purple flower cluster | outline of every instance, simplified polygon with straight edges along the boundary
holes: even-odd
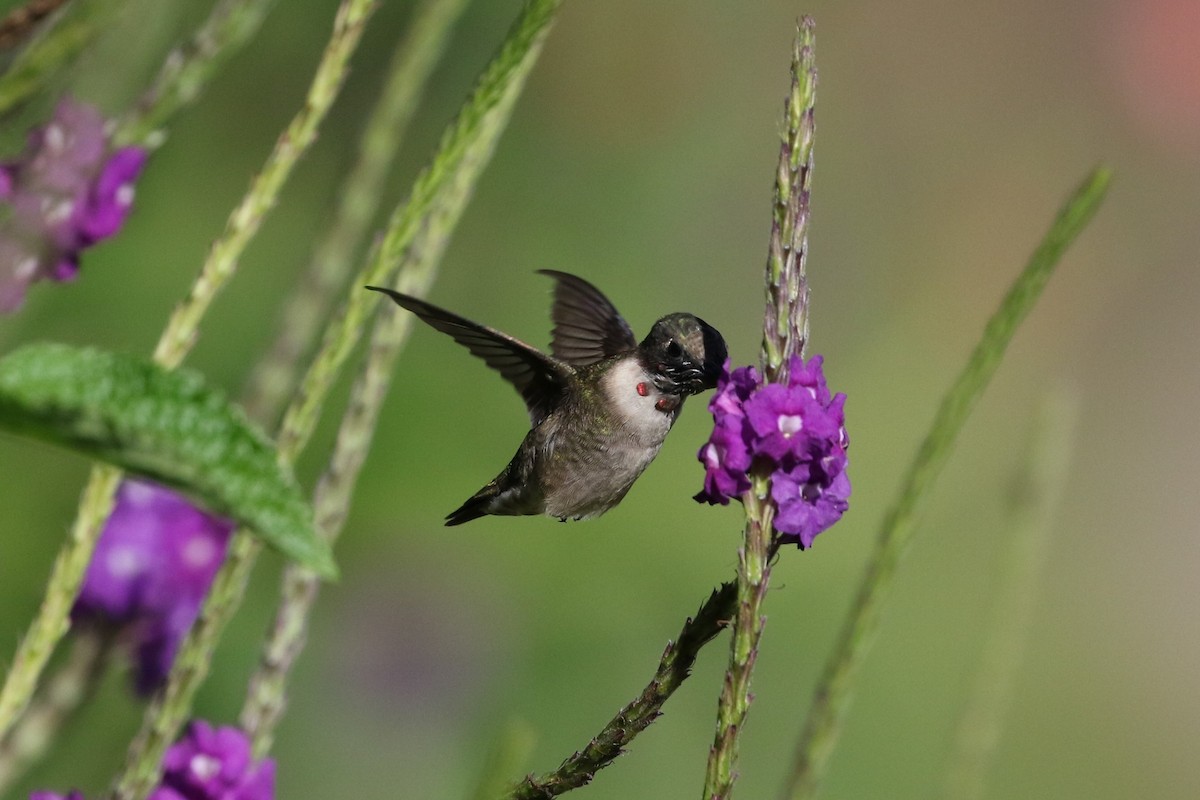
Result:
[[[198,720],[191,723],[183,738],[169,749],[164,757],[161,784],[148,796],[148,800],[271,800],[274,796],[275,764],[272,759],[253,760],[249,740],[241,730],[231,727],[214,728],[204,721]]]
[[[253,760],[249,740],[241,730],[231,727],[214,728],[206,722],[198,720],[191,723],[183,738],[169,748],[163,759],[163,772],[160,784],[148,795],[148,800],[274,800],[275,764],[272,759]],[[34,791],[28,800],[85,800],[81,793],[73,791],[66,795],[43,791]]]
[[[147,158],[144,149],[130,146],[112,151],[106,136],[104,119],[96,109],[66,98],[59,103],[50,122],[30,132],[25,152],[16,160],[0,163],[0,209],[4,211],[0,226],[0,312],[13,311],[22,304],[28,285],[39,278],[66,282],[78,273],[80,251],[118,232],[130,211],[135,183]]]
[[[837,521],[848,507],[850,483],[846,473],[848,440],[844,423],[845,394],[831,396],[824,377],[821,356],[815,356],[806,363],[796,355],[790,361],[788,384],[765,384],[753,366],[724,371],[709,407],[714,417],[713,434],[697,455],[706,468],[704,490],[695,497],[697,501],[724,505],[750,488],[749,474],[753,468],[770,474],[771,496],[777,508],[773,524],[784,542],[795,542],[802,550],[811,546],[816,536]]]
[[[181,642],[194,621],[215,574],[224,558],[233,523],[203,512],[176,493],[148,482],[125,480],[118,492],[114,508],[98,543],[72,614],[77,621],[90,621],[119,627],[131,642],[136,654],[135,687],[143,694],[151,692],[165,679]]]

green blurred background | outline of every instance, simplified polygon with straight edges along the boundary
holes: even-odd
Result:
[[[1109,201],[1061,267],[966,429],[924,515],[860,685],[824,794],[834,799],[938,797],[979,658],[1011,529],[1005,511],[1035,410],[1048,393],[1067,390],[1080,400],[1078,435],[1009,715],[988,778],[987,797],[1200,797],[1200,627],[1196,612],[1200,503],[1190,492],[1198,470],[1200,232],[1200,5],[1193,0],[1017,2],[588,2],[568,2],[446,257],[432,300],[538,344],[548,342],[548,282],[535,268],[568,269],[601,286],[640,334],[662,313],[688,309],[723,330],[736,363],[756,360],[770,195],[794,20],[803,12],[816,17],[820,79],[811,242],[812,352],[824,354],[832,388],[847,392],[854,494],[846,519],[807,553],[786,551],[775,568],[736,792],[747,799],[777,796],[804,713],[886,507],[937,404],[994,307],[1068,192],[1100,160],[1117,172]],[[506,463],[527,425],[517,394],[451,342],[422,326],[409,342],[339,551],[343,580],[325,588],[277,745],[280,798],[464,798],[498,734],[516,718],[538,735],[528,769],[543,772],[580,747],[648,680],[664,645],[716,584],[733,576],[740,512],[692,503],[703,473],[694,456],[710,424],[701,400],[692,402],[658,458],[618,510],[589,523],[491,518],[447,531],[440,519]],[[75,285],[35,287],[23,311],[0,320],[0,351],[47,338],[147,354],[231,209],[299,102],[328,32],[335,2],[280,3],[255,45],[235,59],[199,104],[178,117],[143,179],[134,216],[121,237],[89,254]],[[306,259],[411,3],[385,0],[368,34],[343,98],[206,324],[190,363],[235,395],[274,329],[276,309]],[[34,610],[88,468],[79,458],[3,436],[0,451],[4,517],[0,572],[0,640],[10,652]],[[728,643],[724,636],[708,648],[661,720],[578,796],[585,798],[688,798],[699,794]],[[469,7],[405,144],[388,196],[398,200],[519,8],[508,0]],[[127,104],[166,48],[205,11],[139,0],[121,29],[78,71],[73,91],[113,112]],[[140,714],[117,673],[23,786],[100,791],[120,761]],[[267,556],[199,700],[200,715],[231,722],[272,610],[279,562]],[[327,423],[300,469],[311,484],[332,440]],[[11,153],[24,133],[3,131]]]

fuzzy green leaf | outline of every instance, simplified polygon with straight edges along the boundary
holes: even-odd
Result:
[[[184,370],[169,371],[142,358],[49,343],[25,346],[0,360],[0,430],[41,439],[73,450],[195,495],[205,506],[257,532],[270,546],[328,578],[337,573],[328,545],[315,532],[311,512],[292,474],[277,463],[275,446],[196,372]]]

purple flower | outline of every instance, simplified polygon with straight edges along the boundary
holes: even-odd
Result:
[[[806,388],[769,384],[754,394],[745,404],[746,414],[758,440],[757,451],[777,461],[803,459],[812,447],[836,433],[837,423]]]
[[[796,543],[803,549],[810,547],[817,535],[838,521],[847,508],[851,485],[844,469],[845,459],[844,455],[834,464],[842,469],[832,478],[813,463],[799,463],[789,471],[779,470],[772,474],[771,495],[777,506],[774,524],[783,541]]]
[[[98,543],[73,610],[74,619],[115,625],[126,631],[136,653],[135,686],[141,694],[152,692],[167,675],[179,645],[193,623],[213,578],[224,557],[232,523],[199,510],[177,493],[147,482],[126,480],[118,492],[115,505]]]
[[[742,407],[760,382],[758,371],[748,366],[729,371],[729,362],[725,361],[719,381],[717,391],[708,406],[714,417],[714,429],[709,441],[699,451],[698,458],[705,466],[705,489],[695,496],[696,501],[727,505],[730,498],[738,496],[750,488],[747,472],[751,464],[751,455],[748,445],[749,422]]]
[[[241,730],[230,727],[215,728],[201,719],[191,723],[182,738],[168,749],[163,759],[161,783],[148,795],[148,800],[274,800],[275,764],[271,758],[253,761],[249,739]],[[34,791],[28,800],[84,800],[82,793],[72,792],[65,796],[47,791]]]
[[[131,208],[135,183],[147,158],[144,150],[134,147],[112,150],[106,136],[104,119],[95,108],[66,98],[59,103],[50,122],[30,132],[25,152],[17,159],[0,165],[0,203],[7,207],[0,223],[0,312],[15,310],[22,303],[28,284],[40,279],[67,281],[78,273],[80,251],[118,232]]]
[[[85,201],[78,207],[74,222],[81,241],[89,245],[114,235],[119,231],[129,213],[134,197],[134,183],[139,176],[146,160],[146,152],[138,148],[130,147],[117,150],[107,161],[90,189]]]
[[[774,525],[781,541],[799,544],[802,550],[810,546],[816,536],[837,521],[848,507],[850,484],[846,471],[848,439],[844,423],[845,394],[831,395],[825,381],[821,356],[815,356],[807,364],[799,357],[791,358],[788,383],[762,385],[758,373],[748,366],[723,374],[710,407],[714,417],[714,431],[698,455],[705,468],[705,489],[695,497],[698,501],[723,504],[749,490],[751,469],[770,476],[771,496],[777,508]]]
[[[804,387],[812,397],[824,406],[828,406],[832,400],[823,373],[823,355],[814,355],[806,365],[800,357],[793,357],[789,364],[788,386],[792,388]]]
[[[163,774],[160,786],[149,795],[149,800],[272,800],[274,796],[275,763],[271,758],[253,762],[249,740],[241,730],[231,727],[214,728],[206,722],[198,720],[191,723],[183,738],[168,749],[163,761]]]

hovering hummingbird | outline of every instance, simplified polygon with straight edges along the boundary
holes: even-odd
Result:
[[[448,334],[508,380],[524,398],[532,425],[507,468],[446,517],[446,525],[456,525],[484,516],[546,514],[563,520],[594,518],[618,504],[655,456],[677,418],[685,397],[714,387],[728,352],[720,332],[690,313],[676,313],[660,318],[640,345],[629,326],[606,297],[587,281],[561,271],[539,270],[555,280],[551,356],[500,331],[479,324],[411,296],[381,287],[365,287],[385,294],[437,330]]]

